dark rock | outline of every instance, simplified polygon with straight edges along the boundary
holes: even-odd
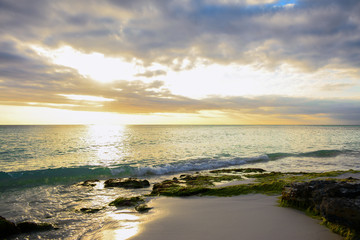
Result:
[[[11,222],[0,216],[0,239],[2,239],[11,235],[15,234],[20,233],[20,231],[13,222]]]
[[[21,222],[16,225],[20,230],[21,232],[25,233],[37,231],[43,231],[50,230],[54,229],[54,226],[48,223],[44,223],[26,222]]]
[[[110,179],[105,181],[104,186],[107,187],[115,187],[132,188],[145,188],[150,186],[150,184],[148,180],[144,180],[133,178],[119,178],[117,179]]]
[[[282,193],[282,201],[288,205],[304,209],[310,209],[318,213],[328,221],[334,223],[348,227],[357,231],[360,231],[360,183],[356,182],[352,182],[328,180],[318,180],[314,181],[301,183],[294,183],[289,187],[285,188]]]
[[[327,198],[322,201],[320,208],[320,212],[322,216],[326,218],[330,222],[337,223],[351,228],[356,230],[360,232],[360,198],[355,199],[343,198]]]
[[[153,208],[151,207],[149,207],[145,204],[141,204],[137,206],[136,205],[135,210],[141,213],[143,213],[147,212],[151,209]]]
[[[94,180],[87,180],[79,184],[79,185],[84,186],[92,186],[90,187],[96,186],[96,183],[100,181],[96,179]]]
[[[76,210],[83,213],[96,213],[103,209],[104,208],[81,208],[80,210]]]
[[[139,204],[144,202],[144,199],[140,197],[132,197],[128,198],[122,197],[120,197],[116,199],[109,204],[111,206],[122,207],[126,207],[137,206]]]

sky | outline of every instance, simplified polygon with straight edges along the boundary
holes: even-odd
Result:
[[[140,0],[79,0],[75,1],[27,0],[0,0],[0,124],[320,124],[360,124],[360,0]]]

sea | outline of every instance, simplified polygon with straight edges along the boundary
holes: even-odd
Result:
[[[12,239],[127,239],[139,231],[139,224],[144,216],[131,209],[120,209],[108,206],[111,201],[120,196],[135,196],[149,193],[151,188],[133,190],[117,188],[103,188],[103,182],[108,178],[133,177],[149,180],[151,184],[183,174],[222,168],[240,168],[257,167],[272,171],[319,172],[337,170],[360,170],[360,126],[271,126],[213,125],[80,125],[12,126],[0,126],[0,216],[17,223],[24,221],[46,222],[57,226],[55,230],[13,236]],[[80,182],[94,179],[101,180],[93,187],[80,186]],[[81,208],[102,209],[95,213],[82,213]]]

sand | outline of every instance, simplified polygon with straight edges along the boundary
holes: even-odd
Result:
[[[182,240],[186,239],[207,240],[218,239],[225,240],[237,239],[246,240],[272,239],[281,240],[338,240],[342,238],[320,224],[318,220],[312,219],[301,212],[293,209],[277,207],[277,197],[256,194],[233,197],[202,197],[180,198],[169,198],[163,197],[154,199],[149,205],[153,207],[152,213],[148,213],[148,218],[140,224],[140,233],[129,239],[134,240]]]

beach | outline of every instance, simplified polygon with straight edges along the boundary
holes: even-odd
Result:
[[[240,239],[245,240],[265,239],[320,240],[338,240],[343,238],[333,233],[325,227],[319,224],[319,220],[313,219],[307,216],[302,212],[292,209],[277,206],[277,197],[258,194],[252,194],[243,196],[229,197],[205,197],[171,198],[163,197],[154,199],[150,204],[154,208],[153,213],[140,224],[139,233],[130,239],[132,240],[179,239]]]
[[[337,177],[341,172],[332,175],[330,171],[360,170],[358,162],[360,126],[336,126],[128,126],[118,127],[82,126],[2,126],[0,138],[5,145],[1,145],[0,178],[0,216],[16,224],[24,222],[38,222],[53,225],[55,230],[26,233],[12,235],[13,239],[130,239],[156,239],[159,233],[164,240],[169,238],[164,234],[196,239],[224,236],[236,236],[261,238],[262,234],[281,239],[280,233],[286,238],[292,233],[317,236],[330,231],[315,220],[292,209],[278,207],[276,198],[259,195],[245,195],[256,193],[280,196],[282,187],[294,181],[308,181],[322,177]],[[148,213],[139,213],[132,207],[117,207],[109,204],[117,198],[139,196],[152,208]],[[133,178],[149,181],[150,185],[142,188],[129,188],[105,186],[106,180]],[[307,219],[316,230],[311,235],[308,225],[302,222],[296,223],[302,219]],[[162,196],[183,196],[188,193],[190,198],[166,198]],[[360,178],[352,172],[346,172],[346,177]],[[256,168],[266,169],[262,176]],[[314,239],[331,239],[326,236]],[[213,192],[221,186],[225,189]],[[297,235],[301,239],[306,239],[304,235]],[[255,185],[238,187],[250,183]],[[179,191],[186,186],[185,192]],[[294,215],[287,215],[290,210]],[[295,221],[291,228],[290,221]],[[227,197],[237,195],[241,197]],[[331,174],[320,175],[327,172]],[[193,238],[183,235],[188,234]]]

